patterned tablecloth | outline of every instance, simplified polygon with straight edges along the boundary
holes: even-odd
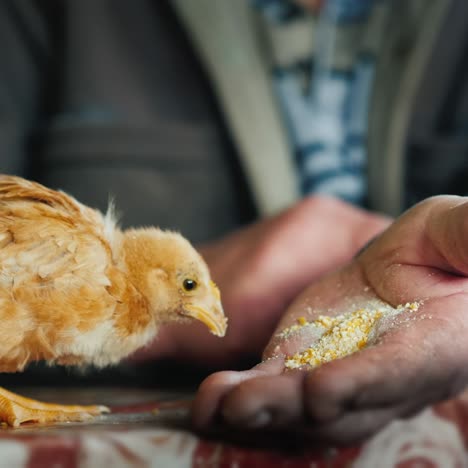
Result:
[[[104,467],[227,467],[338,467],[353,466],[369,468],[384,467],[414,468],[443,467],[468,467],[468,392],[456,399],[426,410],[411,419],[394,422],[361,446],[336,449],[331,447],[310,449],[300,444],[288,444],[274,440],[258,440],[250,435],[242,442],[228,434],[214,434],[214,438],[200,437],[190,430],[188,416],[190,404],[190,394],[178,392],[135,389],[103,388],[68,389],[33,388],[20,390],[25,394],[51,401],[88,404],[95,403],[111,404],[112,412],[86,424],[70,424],[41,427],[30,425],[16,429],[0,428],[0,467],[57,468]]]

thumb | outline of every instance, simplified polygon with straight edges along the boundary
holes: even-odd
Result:
[[[356,259],[366,280],[381,299],[395,306],[410,301],[440,297],[467,290],[468,264],[468,198],[455,196],[438,196],[427,199],[411,208],[400,217],[380,236],[373,241]]]
[[[373,265],[380,275],[384,269],[392,265],[409,265],[436,268],[450,273],[468,276],[468,198],[456,196],[435,196],[427,199],[419,203],[407,211],[401,216],[380,236],[374,240],[359,257],[366,264],[374,264],[378,259],[378,265]]]
[[[431,245],[428,247],[433,249],[432,255],[436,264],[428,265],[440,268],[446,271],[457,275],[468,276],[468,198],[464,197],[444,196],[435,198],[427,220],[426,229],[427,237]]]

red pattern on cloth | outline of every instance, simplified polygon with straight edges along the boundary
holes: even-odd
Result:
[[[202,438],[191,431],[188,424],[189,401],[174,393],[174,399],[167,395],[158,401],[148,401],[155,393],[148,392],[144,400],[133,404],[121,404],[113,407],[112,414],[99,417],[93,423],[60,425],[45,427],[29,425],[16,429],[6,428],[0,429],[0,467],[36,468],[54,466],[64,468],[113,467],[162,467],[193,468],[208,467],[212,468],[291,467],[341,468],[350,466],[362,468],[388,467],[409,468],[450,467],[468,467],[468,392],[458,398],[427,409],[413,418],[392,423],[360,446],[344,448],[327,448],[312,450],[306,447],[299,451],[283,450],[272,441],[271,448],[249,446],[226,441],[222,438],[216,441]],[[128,389],[124,398],[112,390],[112,396],[121,402],[132,402],[132,390]],[[141,391],[134,399],[142,398]]]

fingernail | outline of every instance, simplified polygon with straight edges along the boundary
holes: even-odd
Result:
[[[271,413],[265,410],[262,410],[254,415],[254,416],[246,421],[245,426],[252,429],[261,428],[266,426],[270,424],[272,420],[272,416]]]

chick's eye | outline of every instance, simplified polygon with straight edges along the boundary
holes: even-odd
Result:
[[[185,291],[191,291],[197,288],[197,283],[195,280],[191,279],[185,279],[183,282],[183,287]]]

